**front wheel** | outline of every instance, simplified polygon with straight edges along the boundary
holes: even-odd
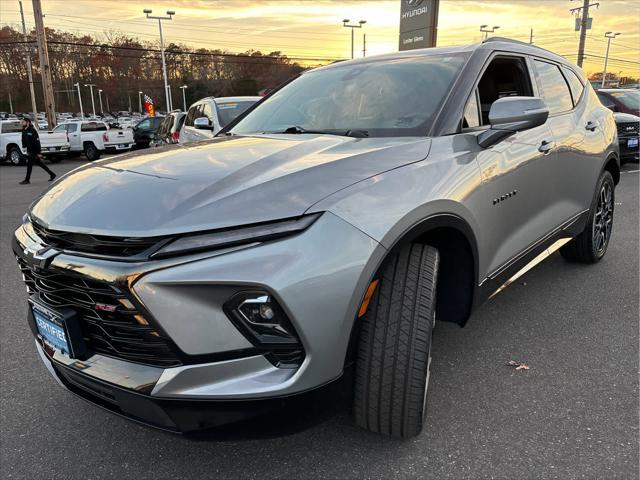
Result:
[[[438,252],[434,247],[413,243],[400,251],[397,256],[389,261],[382,271],[377,288],[362,321],[355,372],[354,411],[356,424],[373,432],[404,438],[415,436],[422,430],[426,409],[431,353],[431,339],[435,316],[436,288],[439,260]]]
[[[615,185],[610,172],[604,171],[599,178],[594,198],[592,202],[586,227],[579,235],[560,249],[561,254],[567,261],[585,263],[595,263],[601,260],[606,253],[613,229],[614,201],[615,197],[614,192]]]

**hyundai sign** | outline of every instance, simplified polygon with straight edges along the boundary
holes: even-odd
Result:
[[[401,0],[401,8],[399,50],[401,51],[422,48],[435,47],[437,35],[437,27],[439,0]]]

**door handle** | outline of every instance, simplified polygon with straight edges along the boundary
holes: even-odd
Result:
[[[592,132],[596,130],[598,126],[598,124],[592,121],[588,121],[585,127],[585,129]]]
[[[546,155],[547,154],[552,150],[554,146],[554,142],[552,141],[543,140],[539,147],[538,146],[538,151]]]

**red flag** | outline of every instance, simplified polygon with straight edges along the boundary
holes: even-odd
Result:
[[[153,100],[146,94],[144,95],[145,109],[149,117],[153,117],[155,116],[155,112]]]

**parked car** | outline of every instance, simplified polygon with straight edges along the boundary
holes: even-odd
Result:
[[[582,71],[562,57],[528,44],[494,37],[478,45],[416,50],[336,63],[306,72],[270,95],[233,126],[209,142],[184,147],[170,146],[155,154],[132,153],[80,168],[57,181],[31,208],[13,237],[13,248],[29,292],[28,320],[44,365],[63,386],[102,407],[150,425],[172,431],[189,431],[256,414],[291,397],[329,384],[355,368],[354,415],[357,424],[371,431],[402,437],[417,435],[425,423],[433,328],[436,320],[465,325],[474,309],[558,249],[567,260],[594,264],[605,256],[613,228],[614,189],[620,178],[618,145],[613,113],[601,105]]]
[[[24,163],[26,153],[22,147],[22,130],[20,120],[8,120],[4,121],[0,121],[0,160],[9,162],[15,165]],[[40,131],[39,135],[41,146],[41,150],[44,157],[55,163],[61,160],[61,155],[65,155],[69,150],[69,141],[66,133]]]
[[[640,91],[635,89],[599,89],[597,92],[598,97],[604,106],[615,112],[631,114],[636,116],[640,116]]]
[[[136,148],[147,148],[154,137],[157,130],[162,122],[164,117],[156,116],[143,119],[132,128]]]
[[[103,152],[116,152],[130,150],[134,143],[131,130],[114,129],[110,129],[106,123],[99,121],[78,120],[78,121],[65,122],[55,127],[54,132],[67,132],[70,144],[70,152],[77,153],[83,153],[89,161],[98,160]]]
[[[151,143],[151,146],[162,146],[168,144],[173,144],[178,143],[180,136],[180,131],[187,113],[179,111],[180,112],[171,112],[164,118],[157,130]]]
[[[201,140],[213,138],[220,130],[258,101],[263,98],[259,96],[246,96],[244,97],[208,97],[198,101],[191,106],[188,111],[182,128],[180,134],[180,143],[185,144]]]
[[[640,147],[639,143],[640,131],[640,117],[626,113],[615,113],[614,115],[617,127],[621,161],[622,164],[627,161],[638,162],[640,155]]]

